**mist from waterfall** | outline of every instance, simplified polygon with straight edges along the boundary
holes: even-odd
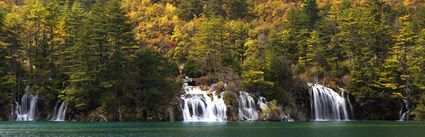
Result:
[[[311,107],[312,111],[311,111],[313,119],[317,121],[349,120],[349,117],[347,108],[346,99],[342,96],[330,88],[324,86],[316,83],[317,84],[308,83],[310,90],[309,92],[310,94]]]
[[[21,99],[20,103],[19,104],[16,100],[15,103],[16,103],[15,110],[16,120],[19,121],[34,121],[35,119],[36,106],[37,104],[38,96],[36,96],[28,94],[24,94]]]
[[[65,102],[60,103],[60,106],[58,107],[59,102],[57,103],[56,104],[54,110],[53,117],[50,119],[53,121],[65,121],[65,118],[67,107]]]
[[[258,113],[256,109],[256,104],[254,99],[249,93],[240,91],[242,92],[239,92],[238,103],[239,101],[239,120],[250,120],[248,121],[258,120],[259,116],[258,117]]]
[[[208,90],[203,90],[197,86],[189,86],[188,83],[184,83],[183,87],[185,92],[181,97],[183,101],[182,111],[183,113],[183,118],[185,122],[206,122],[227,121],[227,114],[226,116],[227,109],[223,97],[223,92],[219,96],[213,89],[215,85],[210,86]]]

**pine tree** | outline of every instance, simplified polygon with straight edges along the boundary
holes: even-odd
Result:
[[[425,91],[424,93],[425,87],[425,29],[423,29],[419,34],[414,47],[412,49],[412,64],[413,65],[409,66],[409,71],[411,72],[412,80],[412,84],[417,88],[415,92],[414,92],[417,97],[416,101],[415,99],[416,107],[412,114],[415,115],[415,120],[421,120],[425,119]]]
[[[98,100],[92,100],[88,99],[100,94],[101,86],[105,87],[105,84],[99,86],[100,82],[104,81],[106,66],[107,56],[111,46],[107,42],[107,32],[109,29],[107,25],[108,21],[106,14],[106,9],[102,1],[97,1],[87,15],[87,18],[82,19],[79,30],[76,38],[77,42],[68,49],[70,56],[68,56],[70,65],[68,74],[69,76],[68,82],[69,86],[62,91],[65,95],[65,101],[69,103],[75,113],[85,112],[92,109],[99,104]],[[75,11],[81,11],[77,4],[75,7]],[[80,15],[75,16],[79,17]]]
[[[203,64],[202,70],[207,73],[216,74],[222,67],[223,54],[225,50],[227,42],[227,35],[223,26],[221,22],[225,21],[221,18],[211,18],[203,21],[201,26],[200,26],[199,30],[195,36],[196,41],[199,45],[196,50],[200,51],[193,52],[192,55],[194,58],[201,59]]]
[[[27,35],[26,36],[24,35],[27,39],[22,40],[23,43],[25,43],[26,49],[26,56],[29,63],[29,65],[27,66],[30,71],[29,72],[30,81],[39,81],[34,78],[39,78],[43,79],[46,77],[39,77],[34,75],[39,73],[34,72],[43,67],[45,63],[45,59],[41,56],[46,50],[46,44],[42,45],[43,43],[43,39],[45,39],[45,37],[43,37],[42,32],[44,25],[44,19],[46,15],[46,9],[41,0],[31,0],[29,1],[25,1],[25,6],[24,11],[28,12],[23,16],[29,21],[25,23],[23,27],[25,28],[23,33]]]
[[[224,8],[223,9],[227,18],[234,19],[244,18],[248,13],[248,5],[246,0],[224,0],[223,5]]]
[[[313,31],[310,33],[310,37],[311,38],[307,39],[307,53],[305,59],[306,57],[306,66],[304,67],[311,69],[312,75],[316,75],[316,77],[325,72],[324,68],[326,64],[325,49],[325,48],[322,44],[322,42],[319,35],[317,31]]]
[[[412,59],[411,52],[416,40],[416,36],[413,30],[412,25],[409,21],[405,21],[404,19],[409,18],[408,14],[407,16],[401,18],[402,27],[399,32],[399,33],[396,37],[396,41],[395,45],[391,48],[390,55],[385,61],[384,65],[386,71],[381,74],[383,76],[380,80],[385,88],[393,89],[396,92],[401,92],[406,96],[410,96],[410,92],[412,89],[412,80],[411,73],[408,68],[412,65]]]
[[[5,109],[5,106],[7,106],[7,101],[9,97],[10,94],[7,92],[10,91],[12,86],[14,86],[15,81],[12,76],[9,75],[8,72],[6,59],[11,57],[12,56],[8,54],[7,49],[8,51],[7,46],[10,44],[7,42],[7,38],[8,36],[6,35],[7,30],[5,30],[4,16],[3,13],[0,12],[0,64],[3,64],[1,65],[0,66],[0,91],[3,91],[1,92],[0,93],[0,105],[3,107],[0,107],[0,108]],[[4,113],[0,113],[0,115],[5,115]]]
[[[16,95],[20,95],[25,87],[24,80],[24,74],[30,70],[24,70],[25,64],[22,64],[22,61],[28,59],[26,50],[25,39],[21,39],[21,35],[25,34],[24,19],[26,11],[22,8],[15,7],[10,9],[13,12],[4,13],[0,13],[1,17],[0,38],[0,49],[2,61],[3,75],[3,80],[1,87],[4,87],[3,91],[10,91],[9,97],[13,98]]]
[[[205,1],[205,5],[203,11],[204,14],[208,17],[224,16],[225,15],[224,10],[222,6],[223,0],[207,0],[209,1]]]
[[[129,76],[130,64],[128,63],[134,56],[135,45],[136,45],[133,34],[131,25],[124,11],[121,9],[119,0],[110,0],[108,4],[105,15],[107,15],[108,21],[106,25],[108,29],[107,36],[108,42],[107,44],[112,46],[108,50],[109,52],[105,61],[106,67],[103,73],[104,73],[105,77],[101,84],[107,91],[110,90],[105,94],[110,94],[110,96],[107,95],[105,99],[102,100],[102,104],[107,103],[107,106],[102,106],[103,108],[107,108],[112,112],[116,111],[117,113],[115,119],[123,120],[121,106],[123,101],[123,97],[126,93],[126,89],[133,89],[129,84],[125,84],[129,81],[125,79]],[[110,98],[111,95],[114,98]]]
[[[266,68],[264,73],[264,77],[265,81],[269,81],[273,83],[273,89],[263,94],[265,96],[270,99],[275,99],[281,102],[287,102],[285,94],[291,90],[288,87],[293,84],[292,63],[290,58],[293,51],[291,51],[292,46],[290,46],[292,42],[289,41],[285,38],[281,39],[277,34],[272,34],[269,39],[269,41],[265,50],[265,54]],[[284,36],[289,36],[286,32],[284,33],[288,35],[281,34]]]
[[[411,65],[409,67],[409,71],[411,72],[412,80],[412,84],[413,84],[421,90],[425,90],[425,29],[422,29],[419,34],[416,41],[415,45],[412,48],[410,53],[412,57]]]
[[[386,58],[386,54],[389,46],[391,42],[386,41],[390,34],[387,27],[379,22],[375,21],[372,13],[364,8],[354,7],[343,11],[338,19],[339,23],[337,27],[339,31],[336,35],[337,41],[339,46],[347,51],[347,56],[350,68],[350,74],[353,79],[353,86],[359,86],[365,88],[362,90],[372,91],[371,88],[377,86],[374,82],[376,82],[379,78],[379,71],[382,65],[383,60]]]
[[[244,22],[238,21],[231,21],[227,22],[225,26],[224,26],[227,32],[228,36],[226,39],[228,42],[225,43],[225,51],[222,53],[223,55],[222,63],[224,67],[229,67],[239,74],[240,74],[241,70],[241,64],[243,60],[244,49],[244,45],[246,41],[246,40],[249,36],[248,34],[249,28],[249,24]]]
[[[169,63],[157,52],[151,48],[142,48],[136,51],[136,56],[133,63],[136,67],[137,84],[139,92],[135,95],[137,96],[137,100],[140,100],[143,114],[141,114],[145,116],[145,119],[150,119],[156,114],[160,113],[164,113],[164,106],[171,104],[170,101],[175,97],[179,90],[177,84],[169,78],[175,77],[176,73],[175,71],[177,66],[175,64]]]
[[[190,20],[196,17],[199,17],[202,12],[202,7],[201,5],[202,1],[200,0],[180,0],[178,5],[176,6],[180,9],[179,14],[180,17],[185,20]]]
[[[414,89],[412,89],[413,95],[414,93],[413,101],[416,105],[415,109],[413,110],[412,115],[413,115],[415,120],[424,120],[425,118],[425,91],[424,93],[425,87],[425,29],[421,29],[423,30],[416,36],[418,36],[415,44],[412,48],[411,55],[412,56],[411,61],[412,59],[411,64],[408,69],[411,75],[412,81],[412,86],[414,86]]]
[[[62,71],[66,73],[70,73],[77,63],[77,57],[82,54],[78,50],[79,46],[77,46],[82,39],[83,38],[79,36],[82,28],[83,23],[82,21],[86,15],[85,11],[82,9],[81,4],[78,0],[75,0],[72,4],[72,6],[64,5],[65,6],[62,12],[60,17],[56,28],[57,28],[55,32],[57,36],[55,40],[58,45],[59,49],[59,58],[57,64],[62,67]]]
[[[316,0],[304,0],[303,2],[302,9],[302,13],[303,13],[301,18],[303,22],[304,25],[305,23],[306,28],[311,29],[313,29],[316,25],[316,24],[320,17],[319,15],[319,11],[318,6]]]
[[[245,44],[245,48],[246,50],[244,54],[244,60],[242,64],[241,84],[249,91],[252,92],[263,92],[268,91],[272,87],[273,83],[265,80],[265,73],[264,73],[266,69],[265,63],[265,49],[264,45],[260,45],[257,41],[253,40],[248,40]]]

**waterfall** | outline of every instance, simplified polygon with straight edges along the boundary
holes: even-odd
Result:
[[[262,112],[263,114],[261,115],[266,115],[267,119],[271,117],[272,117],[272,113],[268,112],[270,111],[265,111],[265,110],[270,107],[269,106],[267,102],[267,99],[265,97],[261,97],[261,95],[257,101],[257,104]],[[294,122],[294,119],[291,118],[289,114],[285,114],[281,106],[275,106],[275,110],[276,108],[278,112],[278,114],[277,118],[282,121],[290,122]]]
[[[258,105],[262,112],[263,111],[264,111],[265,108],[266,110],[267,106],[267,102],[266,98],[262,97],[259,97],[258,101],[257,102]]]
[[[227,119],[226,113],[227,109],[223,98],[223,94],[218,95],[213,89],[215,85],[210,86],[208,90],[203,90],[197,86],[189,86],[188,83],[184,83],[183,87],[186,93],[182,95],[181,98],[183,100],[183,104],[182,109],[184,121],[195,122],[222,121],[226,121]]]
[[[346,99],[346,101],[350,109],[350,114],[349,118],[350,116],[353,117],[354,115],[353,111],[354,113],[354,108],[351,102],[352,102],[350,99],[350,95],[348,94],[347,93],[345,89],[341,88],[338,87],[338,88],[341,92],[342,97],[345,99]]]
[[[260,109],[262,113],[259,117],[263,118],[265,115],[266,119],[267,119],[271,117],[271,114],[265,110],[268,108],[267,101],[265,97],[261,97],[261,95],[257,101],[257,104]]]
[[[402,121],[406,121],[409,120],[410,106],[409,108],[410,102],[409,104],[408,100],[404,99],[402,99],[400,111],[399,110],[400,119],[398,120]]]
[[[31,95],[27,94],[24,94],[21,99],[20,105],[16,100],[15,115],[17,116],[16,120],[19,121],[31,121],[35,120],[34,118],[36,110],[36,106],[38,98],[38,96]]]
[[[311,112],[314,120],[318,121],[339,120],[349,120],[346,102],[346,99],[333,90],[329,88],[319,84],[315,84],[309,83],[308,84],[310,88],[311,106],[312,111]]]
[[[246,92],[240,92],[238,100],[239,102],[239,119],[242,120],[256,120],[259,118],[258,115],[256,108],[256,104],[255,101],[251,95],[250,97],[250,94]]]
[[[54,114],[51,120],[54,121],[65,121],[65,118],[67,107],[65,102],[62,102],[60,106],[59,105],[59,109],[57,106],[56,104],[54,111]]]

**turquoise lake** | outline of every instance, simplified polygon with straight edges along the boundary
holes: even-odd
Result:
[[[334,122],[233,122],[211,123],[198,123],[176,122],[50,122],[47,121],[43,122],[0,122],[0,136],[16,136],[20,137],[41,136],[85,136],[94,137],[117,136],[159,137],[425,137],[425,122],[409,122],[387,121],[356,121]]]

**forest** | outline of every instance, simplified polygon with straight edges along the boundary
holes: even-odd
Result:
[[[236,99],[231,95],[242,91],[266,97],[274,105],[280,106],[297,120],[308,120],[310,116],[310,106],[307,82],[319,83],[334,88],[345,88],[355,102],[355,119],[363,120],[394,120],[398,119],[401,100],[407,100],[413,104],[410,114],[412,120],[425,120],[425,0],[419,0],[1,0],[0,8],[0,120],[10,120],[17,101],[26,93],[38,96],[38,119],[46,119],[57,101],[65,101],[68,108],[66,117],[71,120],[87,121],[98,120],[120,121],[141,120],[165,121],[181,119],[180,108],[183,81],[185,77],[196,78],[196,85],[208,86],[216,82],[219,87],[218,91],[225,93],[225,102],[231,102]]]

